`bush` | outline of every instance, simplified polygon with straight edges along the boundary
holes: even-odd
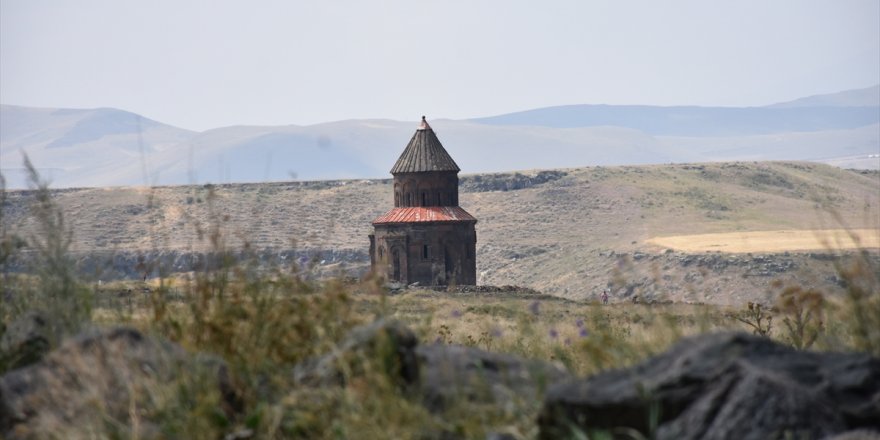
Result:
[[[801,286],[789,286],[778,296],[777,307],[784,316],[785,333],[784,338],[794,347],[798,349],[806,349],[811,347],[816,341],[820,334],[824,332],[824,313],[825,301],[822,293],[814,289],[806,289]]]

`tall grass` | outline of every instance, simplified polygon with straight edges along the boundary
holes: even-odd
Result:
[[[2,222],[2,254],[0,258],[3,274],[3,299],[0,303],[0,313],[7,324],[25,312],[33,310],[48,316],[50,346],[56,346],[64,336],[76,333],[91,321],[93,300],[92,291],[78,279],[70,253],[73,231],[66,223],[63,210],[52,199],[48,183],[42,180],[26,156],[24,160],[32,190],[31,216],[35,223],[35,233],[28,237],[22,238],[8,233],[6,221]],[[28,276],[10,277],[8,265],[23,252],[27,252],[31,269]],[[6,202],[5,188],[3,188],[3,206]],[[2,209],[0,206],[0,220],[3,220]]]
[[[839,260],[835,263],[839,276],[846,285],[846,296],[836,318],[840,320],[843,328],[838,335],[842,346],[851,348],[855,350],[868,352],[876,356],[880,356],[880,264],[863,250],[848,260]]]

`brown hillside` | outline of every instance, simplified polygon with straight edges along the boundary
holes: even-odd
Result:
[[[478,277],[481,284],[517,284],[573,299],[593,299],[607,286],[613,287],[613,300],[627,300],[633,297],[728,303],[764,298],[771,279],[811,284],[835,291],[840,284],[826,255],[838,249],[782,249],[768,245],[766,254],[752,246],[749,253],[683,252],[652,244],[659,237],[674,237],[687,244],[687,235],[756,231],[807,231],[832,229],[867,230],[862,245],[879,247],[871,234],[880,228],[880,173],[856,172],[813,163],[773,162],[603,167],[462,176],[461,206],[478,218]],[[393,206],[389,181],[361,180],[131,188],[86,188],[54,191],[74,231],[74,250],[81,254],[154,256],[172,251],[182,252],[207,250],[210,225],[219,223],[229,246],[239,247],[244,242],[271,255],[298,250],[300,254],[318,255],[326,270],[341,266],[360,274],[366,267],[370,221]],[[13,232],[28,237],[34,226],[27,216],[28,191],[10,192],[3,218]]]

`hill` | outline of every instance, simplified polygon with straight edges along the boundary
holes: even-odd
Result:
[[[22,165],[22,153],[26,153],[44,176],[56,182],[58,187],[66,187],[72,184],[83,186],[98,186],[112,184],[143,184],[151,182],[145,174],[145,165],[141,159],[173,148],[193,137],[197,133],[160,123],[131,112],[106,108],[86,110],[36,108],[2,105],[0,109],[0,161],[3,173],[12,187],[24,187],[24,171]],[[129,174],[121,175],[118,169],[128,164],[138,165]]]
[[[656,243],[658,238],[754,231],[810,231],[843,228],[863,231],[863,245],[880,249],[880,193],[880,174],[870,171],[856,172],[813,163],[783,162],[737,162],[729,163],[578,168],[514,173],[463,175],[461,181],[461,205],[478,218],[478,283],[495,285],[512,284],[534,288],[553,295],[578,300],[594,298],[610,285],[617,301],[634,297],[731,304],[768,298],[771,280],[808,284],[834,291],[841,288],[829,255],[847,243],[829,242],[828,248],[780,250],[768,247],[765,252],[729,253],[697,251]],[[342,180],[160,187],[91,188],[54,191],[75,233],[73,246],[85,271],[105,278],[141,276],[144,259],[161,263],[166,271],[189,271],[199,260],[197,254],[212,249],[205,236],[214,224],[228,246],[240,250],[245,241],[266,265],[314,260],[318,272],[331,273],[342,269],[357,275],[366,271],[369,222],[393,206],[389,180]],[[25,237],[33,233],[33,223],[26,217],[30,191],[12,191],[3,214],[13,231]]]
[[[500,172],[513,169],[546,169],[576,166],[620,165],[749,160],[807,160],[858,168],[880,169],[880,129],[880,104],[852,106],[871,102],[872,88],[766,107],[742,108],[621,106],[583,105],[551,107],[471,120],[431,120],[433,126],[462,169],[472,172]],[[70,109],[45,109],[0,105],[0,169],[12,189],[27,187],[21,163],[25,152],[56,188],[95,186],[161,185],[386,177],[389,168],[411,135],[416,123],[373,119],[340,121],[306,126],[242,126],[224,127],[197,133],[163,124],[130,112],[113,109],[76,110]],[[809,103],[828,103],[820,108]]]
[[[639,130],[651,135],[704,137],[709,136],[742,136],[797,132],[850,129],[877,123],[880,118],[880,106],[854,107],[762,107],[741,108],[723,107],[670,107],[591,105],[571,105],[537,109],[478,119],[473,121],[491,125],[534,125],[559,128],[610,126],[623,126]]]
[[[870,106],[876,106],[880,105],[880,84],[874,86],[861,89],[850,90],[836,93],[816,95],[785,102],[774,104],[768,107],[777,108],[808,107],[819,107],[840,106],[847,107]]]

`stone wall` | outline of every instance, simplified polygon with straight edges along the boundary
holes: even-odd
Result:
[[[458,206],[458,177],[456,172],[421,172],[419,173],[395,173],[393,182],[395,207]]]
[[[388,280],[402,282],[407,284],[418,283],[422,285],[476,285],[476,234],[473,222],[456,222],[454,223],[397,224],[376,225],[375,230],[372,262],[374,270]]]

